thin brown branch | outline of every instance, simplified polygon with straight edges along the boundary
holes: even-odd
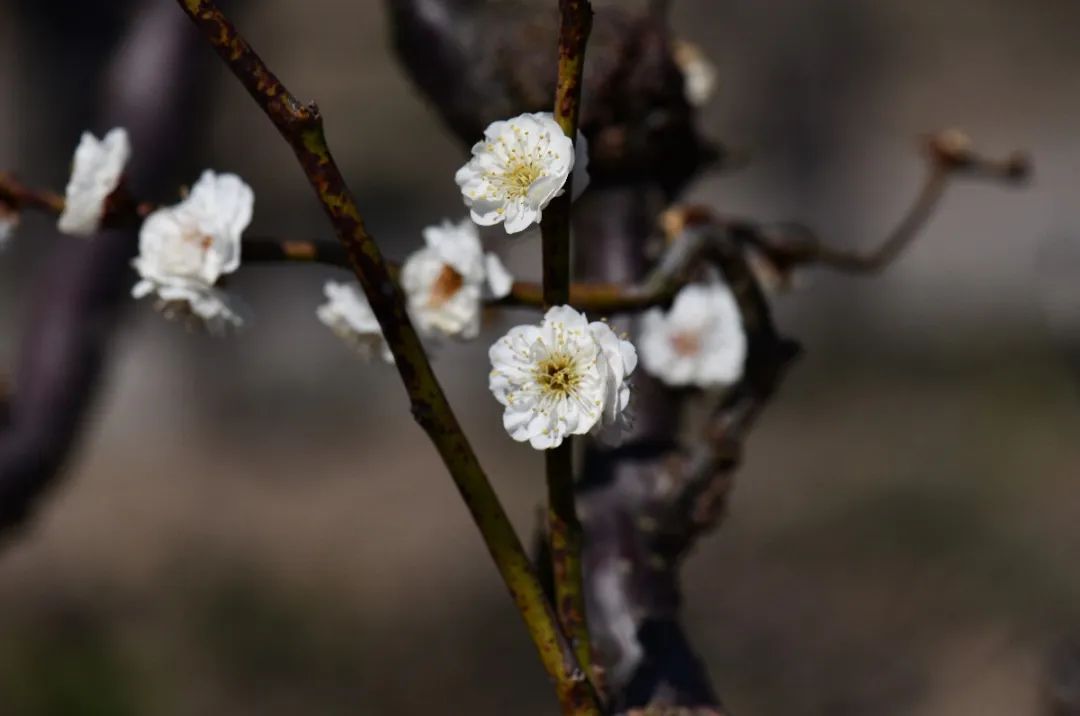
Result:
[[[924,151],[927,166],[924,179],[911,205],[891,232],[872,249],[842,249],[826,243],[811,229],[799,223],[763,224],[730,218],[708,217],[708,221],[721,221],[741,239],[758,250],[784,275],[799,267],[816,265],[851,273],[878,273],[899,257],[914,241],[925,227],[954,179],[963,178],[1004,182],[1012,184],[1023,182],[1031,173],[1029,162],[1023,154],[1015,152],[1004,158],[990,158],[977,153],[966,136],[953,129],[932,134],[925,140]],[[708,213],[698,209],[691,213],[701,216]]]
[[[556,610],[563,628],[570,639],[579,662],[591,680],[594,676],[591,667],[592,655],[586,618],[582,568],[583,532],[576,512],[574,495],[573,440],[568,436],[561,444],[545,453],[545,469],[548,494],[548,530]],[[554,117],[565,135],[576,145],[585,54],[592,21],[592,9],[589,0],[559,0],[560,23]],[[542,222],[543,303],[545,308],[569,303],[571,276],[571,212],[573,173],[568,176],[561,196],[554,199],[545,211]]]
[[[333,158],[325,138],[321,116],[315,104],[302,104],[290,93],[211,0],[178,0],[181,6],[293,149],[348,255],[353,268],[394,355],[416,419],[436,447],[462,495],[534,641],[544,665],[554,682],[565,714],[599,714],[596,697],[582,675],[573,651],[564,637],[526,553],[439,385],[419,338],[406,311],[406,301],[376,243],[366,229],[355,200]]]
[[[599,282],[570,283],[569,304],[589,314],[608,315],[640,311],[651,307],[668,305],[685,282],[683,276],[693,257],[680,256],[679,261],[666,261],[641,284],[627,285]],[[325,240],[299,239],[263,236],[245,236],[242,251],[245,263],[318,263],[351,269],[348,255],[340,243]],[[0,201],[17,210],[28,209],[42,211],[51,215],[60,215],[64,206],[64,197],[51,191],[28,187],[9,173],[0,173]],[[489,300],[488,305],[498,307],[543,308],[543,287],[539,282],[515,281],[509,294],[502,298]],[[131,226],[157,207],[147,202],[109,205],[103,221],[104,226]],[[401,266],[393,262],[386,262],[394,277]]]
[[[933,212],[952,178],[962,176],[1015,182],[1024,179],[1031,170],[1019,153],[1002,160],[988,159],[975,153],[967,139],[955,132],[941,132],[927,139],[927,176],[910,209],[883,242],[868,252],[849,252],[830,248],[808,232],[786,225],[780,229],[709,215],[706,209],[690,208],[667,220],[674,226],[681,226],[684,234],[697,235],[703,257],[720,268],[738,303],[749,345],[744,376],[717,404],[703,428],[700,441],[674,460],[680,465],[674,478],[678,488],[670,492],[666,499],[650,504],[646,511],[651,528],[650,551],[666,569],[673,570],[701,535],[717,526],[732,485],[732,475],[739,466],[743,439],[762,409],[767,404],[799,350],[795,344],[781,337],[773,324],[768,303],[741,246],[748,244],[763,252],[782,269],[814,263],[850,272],[877,272],[889,266],[917,236]]]
[[[347,253],[341,243],[321,240],[296,240],[254,236],[242,238],[242,254],[244,263],[262,264],[267,263],[313,263],[329,265],[347,269],[351,269]],[[399,267],[389,263],[391,271],[396,277]]]
[[[701,239],[709,246],[709,258],[721,271],[737,302],[749,343],[743,376],[721,399],[700,431],[700,438],[679,461],[682,467],[677,478],[678,488],[671,491],[667,499],[654,504],[649,516],[653,525],[650,552],[672,571],[699,536],[717,525],[732,485],[732,475],[740,464],[742,443],[748,431],[777,388],[787,369],[798,354],[798,345],[780,336],[774,324],[764,292],[736,238],[722,226],[700,228]]]
[[[63,210],[65,201],[63,196],[55,193],[43,190],[35,190],[25,186],[12,175],[5,172],[0,172],[0,200],[14,210],[35,209],[58,216]]]

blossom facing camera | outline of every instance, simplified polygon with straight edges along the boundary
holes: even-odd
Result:
[[[67,235],[90,236],[98,231],[106,211],[107,199],[119,188],[131,151],[128,134],[124,128],[113,128],[100,141],[92,133],[84,132],[74,155],[71,177],[66,187],[64,208],[58,220],[58,229]]]
[[[241,256],[241,235],[252,219],[254,195],[250,187],[237,176],[206,171],[191,189],[188,197],[176,205],[159,209],[148,216],[140,229],[139,254],[132,262],[141,279],[132,290],[133,297],[140,298],[154,294],[168,311],[185,310],[202,320],[213,330],[229,324],[240,325],[242,320],[231,308],[226,295],[214,286],[222,276],[233,272],[239,267]]]
[[[385,363],[394,364],[394,357],[385,340],[378,322],[367,299],[356,284],[328,281],[323,288],[328,302],[318,307],[316,312],[320,321],[327,326],[344,341],[355,348],[365,360],[370,360],[377,352]]]
[[[504,406],[503,425],[512,438],[541,450],[558,447],[567,436],[592,432],[606,439],[615,439],[628,424],[627,408],[630,400],[629,378],[637,363],[636,351],[631,343],[618,337],[605,322],[588,322],[585,316],[568,306],[556,306],[547,311],[540,326],[528,325],[514,327],[489,349],[492,367],[488,384],[495,397]]]
[[[472,156],[467,164],[457,171],[455,177],[474,222],[485,227],[502,223],[508,234],[519,233],[540,222],[543,209],[556,197],[564,192],[568,177],[573,173],[573,189],[575,199],[588,185],[587,163],[588,147],[583,135],[578,131],[576,145],[563,132],[551,113],[529,113],[507,120],[494,121],[485,131],[483,139],[472,147]]]
[[[641,356],[644,369],[668,385],[708,388],[729,386],[741,378],[746,357],[747,342],[736,300],[726,284],[718,281],[708,284],[696,284],[685,287],[678,293],[669,312],[654,308],[643,315],[640,340]]]
[[[492,296],[500,298],[509,293],[513,280],[496,255],[484,253],[476,227],[468,218],[457,224],[445,220],[441,225],[428,227],[422,231],[426,246],[410,255],[402,268],[401,283],[407,295],[410,313],[421,331],[468,339],[476,337],[480,327],[481,300],[486,283]]]

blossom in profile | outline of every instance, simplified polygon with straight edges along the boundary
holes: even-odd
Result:
[[[695,107],[700,107],[706,104],[713,96],[717,80],[717,69],[697,45],[684,41],[676,41],[674,48],[674,58],[677,65],[682,72],[684,80],[684,93],[689,104]]]
[[[747,342],[736,300],[725,283],[717,281],[706,284],[695,284],[684,287],[677,295],[670,310],[666,312],[654,307],[643,315],[639,342],[643,369],[669,385],[707,388],[730,386],[742,377],[747,349]]]
[[[519,233],[540,222],[543,210],[551,200],[564,192],[567,180],[573,172],[573,188],[575,199],[588,185],[587,164],[588,148],[585,138],[578,132],[576,146],[563,132],[551,113],[527,113],[511,119],[493,122],[485,131],[484,139],[472,146],[472,156],[468,163],[458,170],[455,177],[474,222],[485,227],[502,223],[508,234]]]
[[[567,305],[550,308],[540,325],[516,326],[489,348],[492,367],[488,386],[504,408],[503,425],[514,441],[529,442],[534,449],[547,449],[559,446],[567,436],[592,432],[612,440],[627,424],[627,409],[630,398],[629,378],[637,363],[636,351],[631,343],[622,339],[604,322],[588,322],[585,316]]]
[[[357,284],[332,281],[327,281],[324,287],[327,302],[318,307],[316,312],[320,321],[327,326],[344,341],[356,349],[364,359],[369,360],[377,353],[386,363],[394,363],[394,358],[384,338],[382,331],[369,303]]]
[[[3,202],[0,202],[0,249],[4,248],[10,241],[18,225],[20,217],[18,211]]]
[[[159,306],[167,313],[188,313],[200,319],[213,330],[229,325],[239,325],[242,321],[230,306],[226,295],[215,286],[222,276],[233,272],[239,267],[241,256],[241,235],[252,219],[254,197],[252,189],[236,175],[205,171],[186,198],[176,205],[159,209],[148,216],[140,229],[139,254],[132,262],[141,279],[131,291],[135,299],[154,294],[159,300]]]
[[[407,295],[410,314],[422,332],[469,339],[477,336],[480,326],[481,301],[486,287],[489,294],[499,299],[509,293],[513,279],[495,254],[484,254],[476,226],[468,218],[457,224],[445,220],[441,225],[427,227],[423,232],[425,247],[411,254],[403,265],[401,276],[402,286]]]
[[[66,188],[64,208],[58,220],[58,228],[63,233],[80,236],[90,236],[98,231],[106,211],[107,200],[120,186],[125,168],[131,153],[130,140],[124,128],[113,128],[100,140],[88,132],[84,132],[74,155],[71,176]]]

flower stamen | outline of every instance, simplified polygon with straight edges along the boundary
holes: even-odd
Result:
[[[558,396],[570,396],[574,394],[582,377],[572,357],[561,353],[555,353],[539,363],[535,372],[536,380],[545,394]]]
[[[674,332],[670,338],[671,347],[677,355],[688,358],[698,355],[701,350],[701,337],[697,332],[691,331]]]
[[[427,304],[429,308],[437,308],[443,305],[453,297],[464,285],[464,277],[450,265],[444,264],[442,269],[431,286],[429,297]]]

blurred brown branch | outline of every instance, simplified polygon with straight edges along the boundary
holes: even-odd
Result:
[[[944,130],[928,136],[922,145],[926,166],[924,179],[912,204],[895,227],[880,244],[871,250],[837,248],[824,241],[810,228],[794,222],[767,224],[720,216],[705,208],[686,210],[671,221],[675,230],[688,221],[706,220],[723,224],[743,241],[757,250],[785,277],[796,268],[816,265],[851,273],[877,273],[885,268],[908,248],[928,222],[954,179],[975,179],[1015,184],[1025,181],[1031,173],[1029,161],[1021,152],[1014,152],[1002,159],[984,156],[976,151],[970,139],[957,130]]]
[[[975,151],[970,140],[957,130],[946,130],[929,135],[924,142],[926,174],[913,202],[897,225],[877,247],[868,251],[841,249],[823,241],[810,229],[793,221],[773,224],[728,216],[704,206],[675,206],[663,212],[659,222],[668,238],[668,245],[657,264],[640,283],[614,283],[588,282],[571,285],[571,304],[584,309],[602,313],[631,312],[669,303],[683,286],[695,278],[694,271],[712,248],[704,242],[687,240],[683,232],[689,228],[707,226],[727,232],[743,247],[752,249],[765,258],[782,279],[787,279],[795,269],[818,265],[849,273],[872,273],[880,271],[901,255],[927,225],[951,182],[957,179],[998,181],[1013,184],[1025,181],[1031,172],[1027,158],[1017,151],[1002,159],[987,157]],[[534,305],[537,288],[519,281],[505,303]]]
[[[35,282],[36,290],[20,343],[15,374],[6,399],[5,419],[0,426],[0,533],[5,533],[25,519],[35,500],[52,485],[77,438],[85,416],[96,395],[113,331],[129,301],[125,283],[138,238],[132,226],[114,226],[91,241],[66,239],[59,242]],[[138,187],[158,182],[169,172],[191,133],[182,118],[192,105],[197,73],[191,70],[192,36],[176,13],[150,0],[141,3],[106,75],[101,114],[106,127],[122,123],[147,151],[136,157],[128,172]],[[19,192],[0,194],[0,201],[56,213],[62,205],[62,198],[50,193]],[[132,74],[130,66],[140,66],[145,72]],[[171,87],[163,97],[158,83]]]

